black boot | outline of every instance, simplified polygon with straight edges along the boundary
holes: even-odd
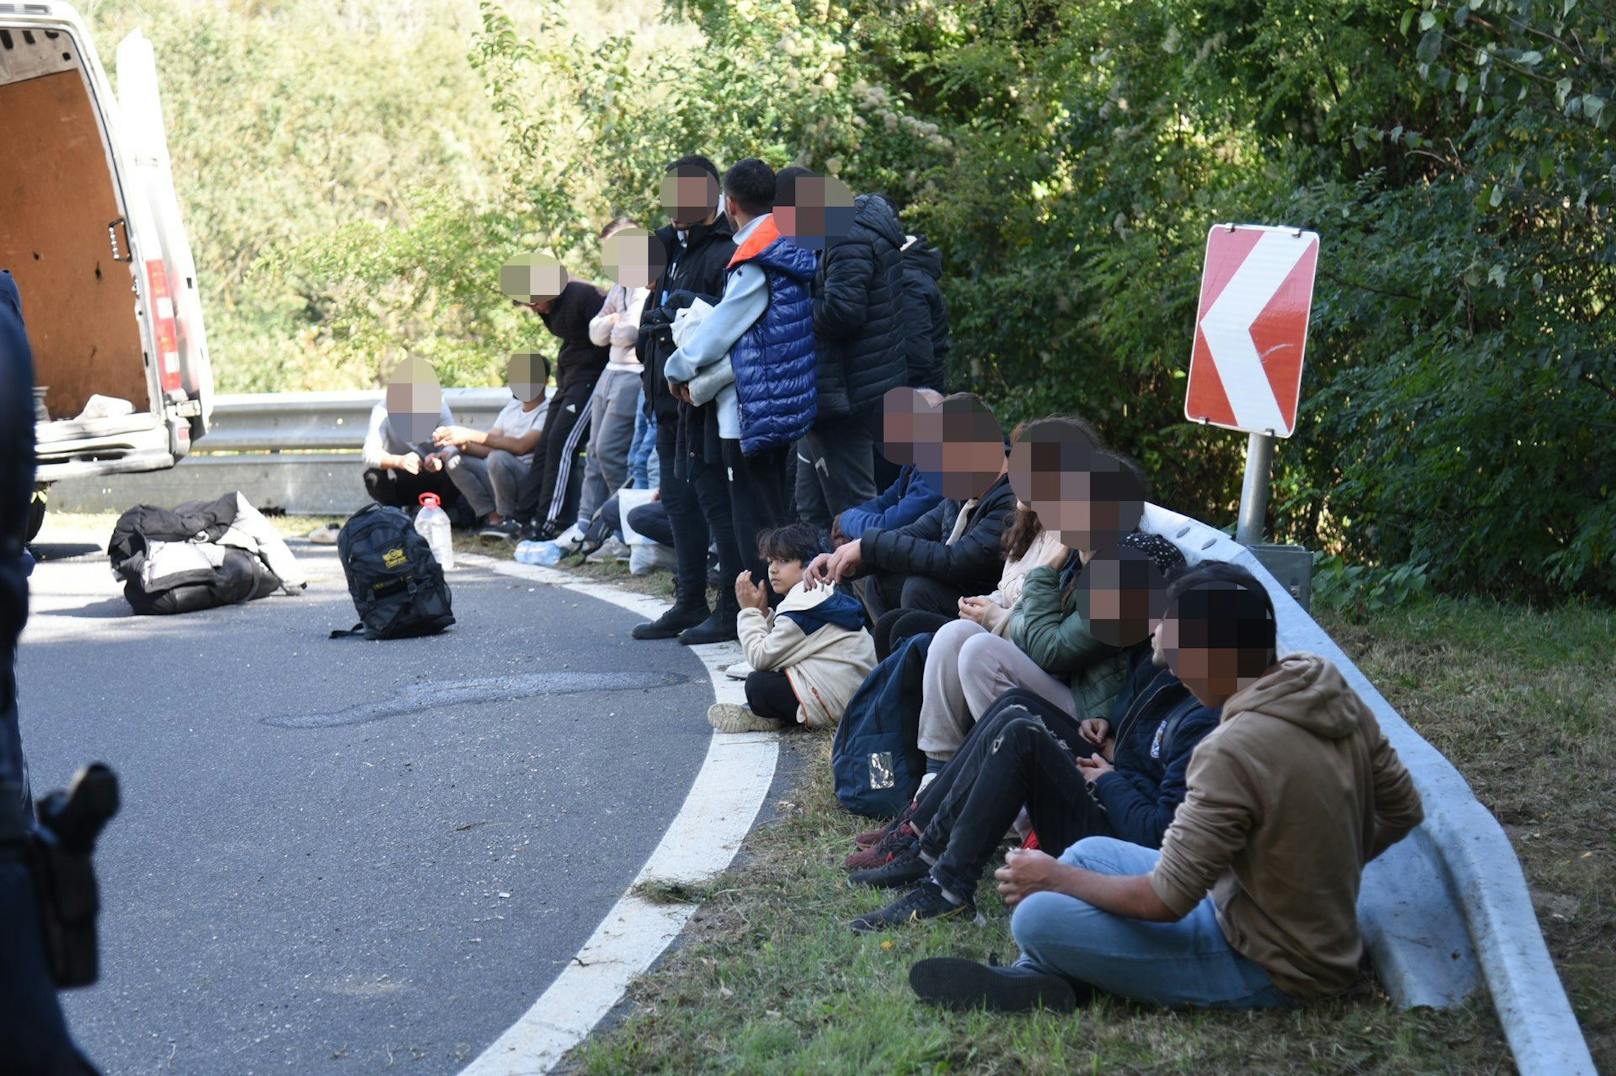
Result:
[[[632,637],[637,640],[651,640],[675,638],[686,630],[702,624],[709,618],[710,611],[704,593],[698,594],[689,601],[682,592],[676,595],[674,605],[654,621],[643,623],[632,629]]]
[[[697,645],[738,640],[736,623],[739,610],[733,591],[721,591],[718,608],[698,625],[688,628],[679,634],[678,641],[683,645]]]

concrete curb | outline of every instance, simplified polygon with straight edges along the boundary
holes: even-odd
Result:
[[[698,883],[727,868],[750,831],[773,780],[779,751],[778,734],[712,735],[706,757],[678,814],[636,877],[572,961],[516,1022],[464,1069],[461,1076],[511,1076],[548,1072],[618,1004],[631,980],[648,969],[681,932],[697,910],[696,905],[652,903],[636,894],[635,889],[648,881]],[[456,557],[468,565],[586,595],[653,618],[668,607],[663,601],[553,569],[458,552]],[[725,678],[721,669],[743,657],[734,643],[690,648],[704,663],[717,701],[745,703],[743,683]]]
[[[1505,833],[1453,765],[1406,722],[1329,637],[1245,548],[1223,533],[1182,515],[1150,504],[1142,528],[1174,540],[1192,563],[1206,558],[1237,563],[1265,583],[1276,607],[1281,651],[1310,651],[1333,661],[1373,713],[1410,772],[1422,798],[1426,817],[1420,828],[1365,869],[1359,912],[1378,975],[1395,1000],[1404,1007],[1457,1005],[1484,981],[1522,1076],[1592,1076],[1597,1071],[1541,934],[1522,870]]]

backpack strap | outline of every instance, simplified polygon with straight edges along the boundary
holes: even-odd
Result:
[[[334,630],[330,632],[329,639],[335,639],[359,636],[363,636],[365,631],[363,623],[357,623],[351,629],[339,630]]]

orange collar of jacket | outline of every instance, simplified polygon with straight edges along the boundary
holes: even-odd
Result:
[[[754,259],[779,238],[780,234],[771,213],[762,219],[758,225],[736,251],[726,268],[732,268],[744,262]]]

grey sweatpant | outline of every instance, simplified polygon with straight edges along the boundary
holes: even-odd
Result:
[[[628,455],[635,429],[637,405],[642,376],[636,370],[608,369],[599,376],[590,403],[591,427],[587,450],[587,460],[577,522],[580,529],[586,528],[591,517],[628,479]]]
[[[918,748],[930,758],[945,762],[957,752],[977,720],[1000,696],[1015,688],[1029,689],[1073,717],[1077,711],[1070,685],[1043,670],[1010,640],[994,635],[973,621],[961,619],[938,628],[928,649],[923,674],[923,694],[919,720]]]
[[[480,518],[496,512],[505,519],[515,518],[519,502],[519,487],[532,469],[532,464],[504,450],[492,450],[485,459],[463,453],[453,458],[448,465],[449,476]]]

